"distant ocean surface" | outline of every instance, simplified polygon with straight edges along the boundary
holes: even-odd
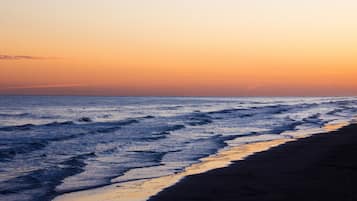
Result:
[[[349,122],[357,115],[357,97],[293,98],[238,98],[142,97],[66,97],[24,96],[0,96],[0,200],[13,201],[50,200],[57,195],[122,182],[163,176],[180,172],[186,167],[198,162],[202,158],[217,153],[219,150],[248,143],[298,137],[299,133],[320,132],[324,125],[336,122]]]

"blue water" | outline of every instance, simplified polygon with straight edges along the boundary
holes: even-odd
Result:
[[[329,123],[351,120],[357,113],[357,98],[349,97],[301,98],[188,98],[142,97],[50,97],[28,96],[0,96],[0,200],[14,201],[41,200],[51,200],[55,195],[133,180],[163,176],[182,171],[185,167],[198,162],[199,159],[215,153],[221,149],[247,143],[297,137],[290,131],[300,131],[317,130]]]

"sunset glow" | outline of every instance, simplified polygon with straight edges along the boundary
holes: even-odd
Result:
[[[268,1],[262,0],[245,1],[241,0],[155,0],[151,1],[139,0],[107,0],[103,1],[91,0],[2,0],[0,4],[0,94],[86,95],[115,95],[130,96],[135,95],[168,96],[318,96],[357,95],[357,1],[351,0],[334,1],[330,0],[303,0],[297,1],[275,0]]]

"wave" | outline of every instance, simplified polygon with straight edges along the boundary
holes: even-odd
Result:
[[[7,138],[3,138],[0,145],[7,148],[0,148],[0,161],[9,161],[13,159],[18,155],[25,154],[29,154],[35,151],[38,151],[45,148],[47,146],[52,142],[58,142],[62,141],[71,140],[87,135],[104,134],[114,132],[120,129],[124,126],[140,122],[135,119],[127,119],[127,120],[112,122],[94,123],[81,125],[75,123],[71,121],[61,122],[54,122],[46,124],[40,125],[27,124],[18,126],[12,126],[4,127],[0,128],[0,132],[1,131],[12,134]],[[19,136],[28,135],[23,132],[30,132],[37,134],[38,132],[38,136],[28,137],[22,137],[16,141],[9,140],[16,136],[12,135],[21,135]],[[42,133],[48,133],[46,132],[57,133],[56,135],[45,135]],[[173,130],[178,129],[174,127],[168,130]],[[76,132],[76,130],[81,131],[83,132]]]
[[[155,118],[155,116],[149,115],[145,116],[142,118],[147,119],[151,119]]]
[[[198,162],[202,158],[215,153],[220,149],[240,143],[249,143],[265,140],[279,139],[289,137],[290,131],[297,131],[310,128],[315,129],[334,119],[340,120],[352,116],[353,112],[357,110],[351,102],[332,102],[317,100],[273,101],[269,99],[265,101],[223,101],[223,103],[218,100],[210,101],[203,100],[193,105],[191,100],[184,103],[179,100],[161,107],[159,103],[152,104],[147,101],[136,105],[120,102],[121,110],[107,114],[108,108],[118,107],[118,100],[111,100],[103,105],[98,105],[94,99],[90,106],[78,102],[72,105],[72,97],[66,108],[45,108],[51,115],[56,113],[63,116],[57,119],[34,117],[26,111],[32,111],[26,108],[14,116],[5,117],[7,112],[0,111],[0,117],[11,122],[23,117],[20,122],[42,122],[38,124],[27,124],[12,126],[0,127],[0,161],[3,165],[0,169],[0,174],[6,175],[6,180],[0,176],[0,199],[8,200],[7,198],[13,196],[13,201],[16,196],[30,196],[22,200],[48,200],[54,195],[97,187],[120,181],[130,181],[138,179],[149,178],[164,174],[173,174],[181,171],[190,164]],[[28,169],[24,171],[10,168],[25,165]],[[112,120],[120,115],[131,117],[121,120]],[[160,115],[167,109],[169,115]],[[112,182],[111,179],[124,176]],[[39,112],[33,111],[34,115]]]
[[[288,111],[293,108],[292,106],[288,105],[274,105],[270,106],[258,106],[260,107],[255,106],[247,108],[239,108],[227,109],[209,112],[206,114],[213,115],[232,114],[237,115],[237,116],[242,118],[247,117],[252,117],[252,116],[264,113],[276,114],[280,114]]]
[[[31,116],[31,114],[29,113],[24,113],[14,114],[0,113],[0,117],[22,117]]]
[[[100,123],[93,124],[97,126],[97,127],[101,127],[103,128],[99,128],[94,131],[90,132],[91,134],[96,133],[111,133],[121,129],[123,127],[121,126],[131,125],[129,124],[139,123],[139,121],[135,119],[127,119],[129,120],[125,120],[116,122],[112,122],[108,123],[109,122],[101,123]]]
[[[55,121],[53,122],[44,124],[36,125],[32,124],[28,124],[13,126],[8,126],[0,127],[0,131],[21,131],[35,129],[39,129],[48,127],[55,128],[72,126],[82,126],[83,128],[83,125],[79,125],[73,121],[67,121],[61,122]],[[91,119],[86,117],[82,118],[78,120],[92,124],[86,124],[88,128],[88,126],[108,126],[113,125],[122,126],[134,123],[138,123],[139,121],[140,120],[130,118],[125,120],[118,121],[104,122],[91,122]],[[101,130],[97,131],[100,132],[100,131]],[[105,129],[104,132],[106,132]]]
[[[248,109],[223,109],[225,110],[220,110],[216,111],[208,112],[208,114],[227,114],[239,111],[243,111]]]
[[[167,126],[159,129],[162,131],[153,131],[151,134],[151,136],[143,137],[140,138],[140,140],[147,141],[154,141],[166,138],[172,131],[175,131],[180,130],[186,128],[184,125],[178,124],[177,125]]]
[[[352,113],[352,115],[356,113],[357,113],[357,108],[355,107],[351,107],[343,105],[344,106],[342,106],[331,111],[326,114],[339,117],[349,117]]]
[[[14,158],[17,155],[22,154],[29,153],[36,150],[43,149],[48,143],[49,142],[37,140],[39,141],[34,141],[27,143],[16,143],[15,145],[11,145],[10,143],[11,147],[10,148],[6,148],[0,149],[0,161],[4,162]],[[3,145],[7,145],[8,146],[9,144],[4,144],[6,143],[2,142]]]
[[[62,136],[48,139],[46,140],[53,141],[60,141],[69,140],[87,135],[104,134],[108,133],[112,133],[119,130],[124,126],[131,125],[129,124],[139,123],[139,121],[134,119],[128,119],[130,120],[126,120],[114,122],[108,122],[89,124],[84,124],[87,126],[83,128],[90,128],[91,131],[85,132],[76,133],[76,134]],[[77,125],[80,129],[83,125]]]
[[[88,123],[89,122],[93,122],[93,120],[91,118],[87,117],[82,117],[80,118],[76,121]]]
[[[191,126],[195,126],[208,124],[213,122],[212,117],[207,114],[203,113],[193,113],[193,116],[188,119],[190,120],[186,123],[189,124]]]
[[[179,106],[173,106],[165,107],[161,107],[158,109],[165,110],[177,110],[185,106],[177,105]]]
[[[305,122],[299,121],[294,121],[294,120],[286,124],[279,126],[276,127],[268,132],[263,132],[263,134],[274,134],[279,135],[287,131],[292,131],[296,130],[297,126],[301,125]]]
[[[155,163],[160,163],[163,157],[166,153],[167,152],[160,152],[148,150],[134,150],[129,152],[136,154],[137,156],[135,157],[142,158],[150,158],[151,161]]]
[[[70,125],[74,125],[76,124],[72,121],[58,122],[56,121],[51,123],[45,124],[43,126],[51,127],[66,126]],[[42,126],[42,125],[38,125],[41,126]]]
[[[0,118],[23,118],[40,119],[57,119],[62,117],[58,115],[42,115],[29,113],[25,112],[26,113],[19,113],[15,114],[11,113],[0,113]]]
[[[20,131],[24,131],[29,130],[35,126],[36,125],[30,124],[23,124],[25,125],[14,126],[10,126],[0,127],[0,131],[15,131],[19,130]]]
[[[9,131],[7,132],[14,131],[23,131],[30,130],[35,128],[44,127],[52,127],[65,126],[72,125],[76,124],[72,121],[59,122],[55,121],[50,123],[40,125],[28,124],[14,126],[10,126],[0,127],[0,131]]]
[[[302,122],[311,124],[315,124],[320,126],[324,126],[322,125],[327,124],[325,123],[327,122],[320,118],[322,116],[320,115],[322,114],[318,113],[316,114],[315,114],[306,118],[302,119]]]
[[[55,187],[61,183],[64,178],[77,174],[84,171],[83,167],[87,164],[83,161],[96,155],[93,153],[87,153],[76,156],[70,158],[61,163],[61,166],[52,166],[45,168],[36,170],[28,173],[28,174],[7,180],[0,183],[0,194],[9,196],[13,195],[15,197],[15,201],[18,197],[18,193],[21,192],[21,195],[27,194],[28,196],[32,195],[29,199],[23,199],[26,200],[32,200],[32,197],[37,197],[36,200],[49,200],[53,198],[59,194],[59,193],[55,191]]]
[[[179,130],[185,128],[185,126],[183,125],[177,124],[179,125],[175,125],[169,126],[167,128],[166,127],[164,132],[174,131]]]

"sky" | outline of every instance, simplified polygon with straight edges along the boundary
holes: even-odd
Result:
[[[97,95],[120,96],[346,96],[357,95],[357,1],[352,0],[184,0],[27,0],[0,0],[0,94],[29,95]]]

